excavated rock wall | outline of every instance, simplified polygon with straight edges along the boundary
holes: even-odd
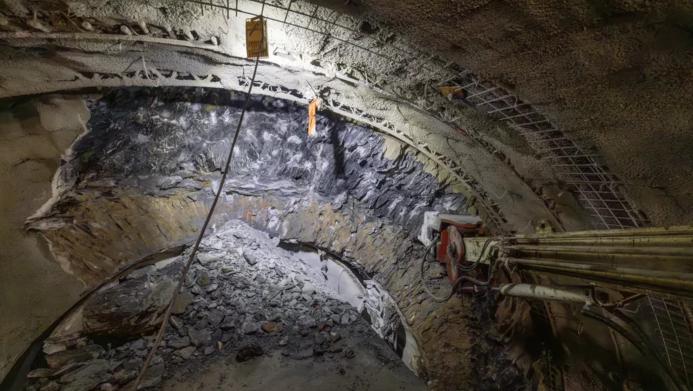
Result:
[[[207,95],[200,90],[162,93],[136,89],[119,91],[102,99],[92,107],[91,132],[74,146],[75,158],[61,168],[60,181],[65,189],[44,213],[31,220],[29,227],[43,232],[52,243],[55,254],[72,261],[65,266],[87,281],[97,282],[131,260],[170,244],[191,239],[218,184],[219,174],[229,147],[229,140],[239,110],[232,94]],[[464,196],[446,191],[411,155],[365,128],[324,117],[319,119],[320,137],[309,140],[303,128],[306,118],[304,109],[275,101],[257,99],[248,114],[235,153],[219,219],[223,222],[225,214],[233,215],[239,208],[233,206],[233,197],[249,195],[263,200],[253,213],[267,217],[266,229],[276,233],[295,232],[296,228],[279,218],[298,209],[312,210],[312,205],[330,204],[333,210],[356,216],[365,224],[373,224],[380,219],[408,234],[415,235],[425,210],[435,210],[458,213],[464,212]],[[307,228],[319,225],[321,221],[335,225],[333,221],[306,212]],[[356,229],[349,228],[347,239],[361,235]],[[105,248],[94,252],[89,248]],[[117,237],[119,241],[103,240]]]
[[[420,290],[417,269],[423,246],[414,243],[425,210],[465,214],[465,197],[442,186],[404,147],[365,128],[330,117],[318,117],[319,137],[307,138],[305,109],[277,100],[254,98],[240,135],[231,170],[212,229],[235,217],[284,240],[308,244],[332,252],[359,267],[389,291],[421,348],[420,373],[442,388],[475,382],[472,346],[484,343],[472,341],[484,327],[464,312],[469,305],[455,299],[443,305],[435,304]],[[73,147],[75,156],[60,169],[61,193],[28,226],[42,233],[66,268],[92,286],[135,260],[177,244],[191,242],[204,218],[218,181],[241,104],[239,95],[198,90],[164,90],[126,89],[113,91],[91,105],[90,132]],[[512,371],[508,381],[516,381],[518,374]]]

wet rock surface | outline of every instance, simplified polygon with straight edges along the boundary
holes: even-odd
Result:
[[[325,285],[321,271],[305,264],[291,252],[276,246],[278,241],[234,219],[204,239],[197,261],[192,266],[179,297],[189,296],[180,302],[178,313],[172,317],[162,344],[143,382],[148,388],[161,387],[163,380],[181,372],[194,376],[208,364],[226,358],[243,363],[262,357],[284,360],[323,360],[327,361],[358,360],[358,355],[373,355],[382,365],[407,371],[397,355],[375,332],[367,320],[353,307],[339,298],[335,291]],[[157,325],[172,290],[160,288],[172,284],[186,258],[185,254],[135,271],[119,281],[103,288],[86,302],[72,326],[59,328],[44,344],[44,364],[30,372],[28,390],[71,390],[116,389],[125,387],[134,380],[153,341],[153,329],[142,325]],[[248,248],[253,251],[255,263],[248,263],[245,255]],[[366,343],[368,350],[356,346]]]

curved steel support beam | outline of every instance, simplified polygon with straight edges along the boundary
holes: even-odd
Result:
[[[307,70],[270,62],[262,62],[255,91],[260,94],[303,103],[308,102],[307,86],[314,86],[322,97],[327,110],[365,124],[407,145],[442,169],[444,176],[465,186],[467,195],[476,201],[486,220],[500,232],[521,231],[531,228],[530,220],[545,219],[560,227],[560,222],[524,181],[472,139],[466,138],[453,128],[406,104],[342,78],[327,75],[317,67]],[[55,49],[48,58],[40,49],[44,41],[22,40],[14,45],[23,47],[12,52],[14,60],[4,71],[15,71],[15,77],[0,90],[0,96],[11,96],[90,88],[134,86],[155,87],[163,86],[220,88],[234,90],[245,90],[248,82],[245,72],[246,60],[184,44],[172,48],[165,44],[149,42],[145,52],[138,47],[122,48],[111,54],[113,42],[89,42],[87,52],[84,41],[61,42],[66,48],[61,50]],[[457,163],[459,156],[473,165]],[[513,190],[513,197],[505,197],[509,188]],[[502,180],[492,181],[489,173]],[[37,65],[37,57],[41,58],[43,67]]]

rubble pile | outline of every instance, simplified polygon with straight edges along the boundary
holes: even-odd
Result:
[[[287,359],[296,360],[316,359],[349,360],[357,354],[352,347],[354,338],[374,337],[376,333],[364,317],[325,283],[321,270],[304,263],[292,252],[277,246],[279,242],[237,220],[233,220],[206,237],[175,304],[165,338],[143,382],[145,387],[157,387],[172,373],[182,368],[202,365],[212,356],[228,356],[240,363],[269,353],[278,353]],[[162,318],[162,313],[173,291],[181,268],[187,257],[183,255],[135,270],[120,280],[99,290],[54,331],[42,346],[45,360],[29,373],[29,390],[111,390],[125,387],[135,379],[153,342],[153,335]],[[390,362],[402,365],[397,356],[383,340],[377,354]]]

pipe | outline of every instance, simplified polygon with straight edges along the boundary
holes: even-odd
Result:
[[[544,300],[558,301],[582,304],[585,304],[592,301],[586,291],[562,289],[532,284],[520,283],[513,283],[511,284],[504,284],[499,287],[499,292],[505,296],[509,296],[533,299]]]
[[[604,281],[619,284],[630,289],[638,288],[648,290],[654,290],[664,293],[693,297],[693,274],[670,271],[663,271],[648,269],[627,268],[604,264],[586,264],[570,262],[558,259],[542,259],[507,258],[507,262],[518,264],[528,269],[572,276],[587,279]]]
[[[693,247],[693,235],[669,236],[636,236],[627,237],[514,237],[509,240],[510,245],[537,244],[547,244],[561,246],[578,246],[583,245],[598,246],[607,245],[633,247],[649,247],[660,246]]]
[[[674,226],[672,227],[659,227],[637,228],[601,230],[581,231],[554,233],[545,238],[606,238],[624,237],[645,236],[649,237],[654,236],[668,236],[670,237],[682,235],[693,236],[693,226]],[[530,235],[518,235],[515,237],[519,239],[526,238],[533,238],[542,239],[542,236]]]
[[[508,251],[534,254],[559,253],[592,256],[596,254],[599,255],[615,256],[620,255],[636,257],[639,256],[649,256],[661,259],[666,259],[686,257],[693,260],[693,246],[689,247],[677,247],[665,246],[661,244],[650,246],[601,246],[597,243],[591,243],[587,242],[582,245],[558,245],[551,243],[539,243],[532,245],[508,245],[503,247]]]

